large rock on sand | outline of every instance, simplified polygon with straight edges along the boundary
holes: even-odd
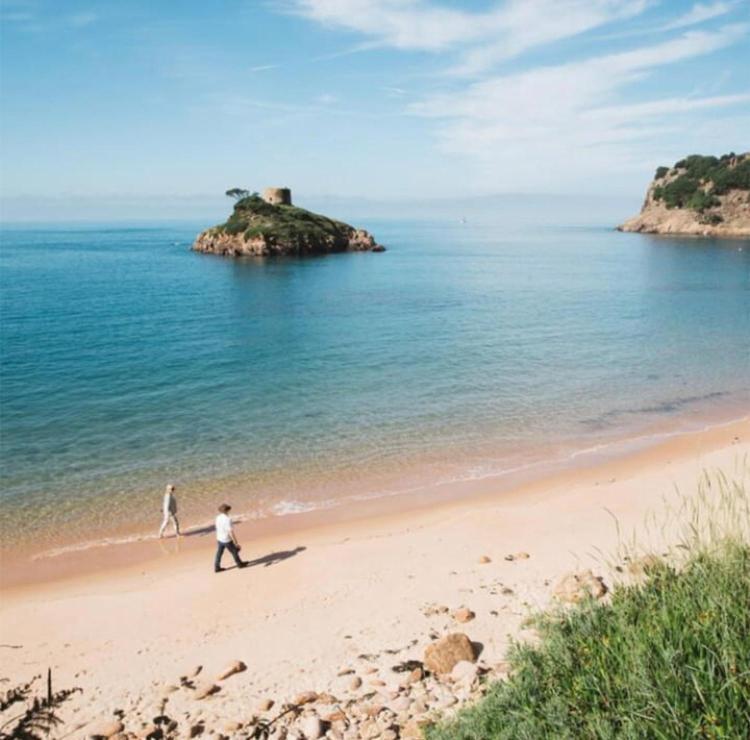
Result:
[[[426,648],[424,654],[424,665],[430,671],[437,674],[449,674],[457,663],[464,661],[474,662],[477,656],[470,639],[464,633],[451,633]]]

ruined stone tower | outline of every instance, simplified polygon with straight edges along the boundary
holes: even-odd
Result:
[[[291,191],[289,188],[269,187],[263,190],[262,197],[265,202],[274,205],[292,205]]]

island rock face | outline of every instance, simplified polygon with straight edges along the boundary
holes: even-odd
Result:
[[[672,167],[659,167],[649,188],[640,214],[617,227],[619,231],[664,234],[730,237],[750,237],[750,153],[736,155],[732,153],[720,157],[693,155],[679,161]]]
[[[290,191],[285,188],[267,188],[262,198],[256,194],[244,197],[235,204],[233,212],[225,223],[209,228],[199,235],[191,248],[195,251],[230,256],[312,255],[351,251],[385,251],[384,247],[378,244],[369,232],[292,205]]]

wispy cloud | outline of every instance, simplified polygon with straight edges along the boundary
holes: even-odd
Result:
[[[639,102],[617,103],[618,93],[629,84],[650,74],[655,68],[676,63],[726,47],[747,35],[748,26],[736,23],[713,32],[686,32],[676,39],[615,54],[595,57],[579,62],[533,68],[518,74],[492,77],[470,85],[463,90],[433,95],[411,106],[412,113],[439,120],[438,134],[441,145],[448,152],[469,155],[494,170],[520,172],[523,178],[530,168],[545,168],[552,172],[568,171],[582,173],[589,158],[600,166],[603,158],[624,165],[629,156],[629,150],[618,145],[659,135],[674,123],[669,118],[689,111],[710,110],[747,103],[749,96],[745,93],[703,98],[675,97]],[[591,154],[592,148],[601,148],[595,156]]]
[[[472,12],[438,5],[421,0],[292,0],[291,8],[294,12],[326,26],[364,34],[374,45],[406,50],[435,52],[457,50],[461,60],[452,70],[458,74],[474,74],[497,62],[539,45],[578,34],[614,20],[639,14],[648,6],[650,0],[510,0],[495,3],[488,11]]]
[[[699,24],[725,15],[734,10],[738,4],[737,0],[728,1],[724,0],[710,3],[696,3],[689,11],[670,22],[662,26],[661,30],[673,30],[687,27]]]
[[[267,64],[263,65],[258,65],[250,67],[249,71],[253,73],[257,73],[261,72],[268,71],[279,68],[279,64]]]

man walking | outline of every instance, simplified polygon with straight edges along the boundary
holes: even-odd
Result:
[[[163,519],[159,534],[159,538],[163,537],[167,526],[171,518],[174,525],[177,538],[181,536],[177,514],[177,501],[174,495],[175,487],[173,484],[167,484],[163,500]]]
[[[244,568],[249,564],[240,558],[239,552],[241,548],[237,541],[236,537],[233,530],[232,522],[228,514],[232,507],[227,504],[221,504],[218,509],[220,513],[216,518],[215,522],[215,526],[217,541],[217,550],[214,565],[214,569],[217,573],[225,570],[221,565],[221,560],[225,549],[230,552],[238,568]]]

